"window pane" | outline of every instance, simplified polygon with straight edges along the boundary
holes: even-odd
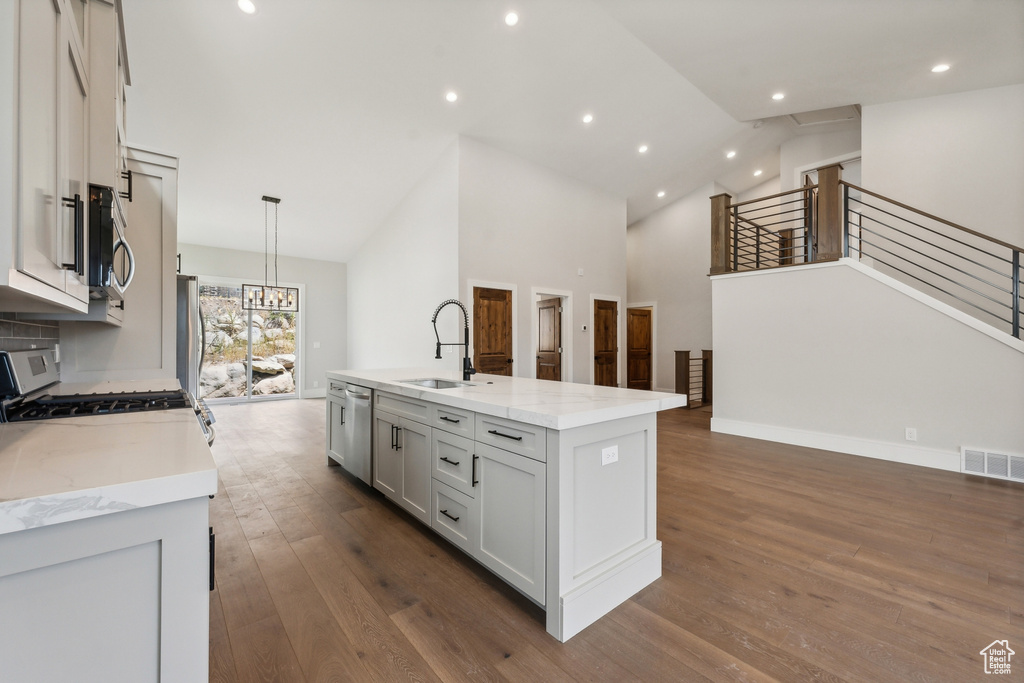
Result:
[[[207,399],[226,398],[243,398],[249,395],[247,364],[249,345],[251,339],[253,364],[251,394],[255,396],[278,395],[292,395],[296,394],[295,381],[299,366],[296,350],[297,313],[253,311],[250,325],[249,313],[241,308],[242,289],[240,285],[216,285],[200,283],[200,301],[206,326],[206,346],[200,383],[200,396]]]
[[[205,323],[205,350],[200,381],[200,395],[203,399],[243,397],[247,395],[247,378],[246,365],[248,344],[247,327],[247,313],[241,309],[241,287],[200,284],[200,303]]]

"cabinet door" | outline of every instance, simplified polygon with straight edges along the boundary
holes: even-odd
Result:
[[[58,211],[61,205],[58,184],[58,99],[62,44],[61,16],[53,0],[24,0],[20,3],[19,76],[19,153],[21,166],[19,208],[19,243],[17,266],[19,270],[63,291],[65,272],[58,266]]]
[[[474,442],[466,437],[456,435],[434,428],[432,432],[431,446],[432,450],[432,475],[434,479],[443,482],[469,496],[474,496],[473,464]]]
[[[388,497],[397,502],[400,498],[400,494],[402,483],[402,459],[401,450],[397,448],[400,423],[401,418],[380,411],[374,410],[374,487],[381,491]]]
[[[430,524],[431,492],[431,427],[401,417],[399,440],[402,462],[401,498],[399,502],[409,513],[426,524]]]
[[[327,431],[326,438],[328,458],[333,460],[340,464],[344,465],[344,427],[345,423],[344,408],[344,400],[328,392],[327,399]]]
[[[431,529],[470,555],[475,556],[477,551],[475,543],[479,535],[477,529],[479,515],[476,500],[436,480],[432,487],[432,508]]]
[[[476,443],[478,485],[475,489],[480,518],[477,526],[476,559],[493,572],[540,604],[545,605],[545,578],[546,464],[484,444]]]
[[[59,103],[60,129],[59,146],[61,150],[60,207],[58,212],[60,231],[59,265],[64,267],[65,279],[64,288],[67,293],[84,302],[89,298],[87,271],[85,260],[87,251],[84,241],[87,236],[82,222],[80,231],[76,221],[85,221],[77,212],[86,210],[89,199],[87,176],[87,147],[88,125],[87,108],[88,86],[84,66],[75,45],[77,37],[74,32],[73,17],[69,16],[64,29],[65,40],[60,59],[61,94]],[[76,207],[74,201],[77,196],[80,200]]]

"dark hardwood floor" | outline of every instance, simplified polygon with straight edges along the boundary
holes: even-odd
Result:
[[[546,634],[541,611],[377,493],[324,461],[324,401],[315,399],[216,407],[218,438],[213,450],[220,470],[221,490],[210,506],[217,537],[217,589],[211,593],[211,681],[742,681],[968,681],[985,679],[981,649],[1004,638],[1019,654],[1005,680],[1024,680],[1024,485],[710,433],[710,409],[665,411],[658,418],[658,533],[664,553],[662,578],[563,645]]]

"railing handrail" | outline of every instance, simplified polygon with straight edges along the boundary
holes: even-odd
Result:
[[[815,184],[787,191],[782,192],[772,195],[752,199],[737,203],[732,203],[728,206],[731,209],[753,203],[769,200],[791,194],[800,193],[815,189],[819,186]]]
[[[856,190],[885,201],[928,218],[977,237],[1017,252],[1024,252],[1024,248],[1017,246],[1011,244],[990,236],[965,227],[890,198],[880,194],[852,184],[845,181],[840,181],[840,185],[845,185],[849,188]]]
[[[779,233],[759,224],[756,222],[746,217],[737,214],[736,218],[740,222],[748,223],[752,225],[756,228],[774,236],[780,236]]]

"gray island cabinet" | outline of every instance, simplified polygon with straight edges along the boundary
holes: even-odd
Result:
[[[656,537],[656,411],[685,405],[686,396],[519,378],[480,375],[460,386],[438,390],[402,381],[437,377],[459,382],[456,375],[421,369],[328,372],[328,379],[347,381],[373,389],[373,483],[391,500],[546,610],[547,632],[564,642],[661,575],[661,544]]]

